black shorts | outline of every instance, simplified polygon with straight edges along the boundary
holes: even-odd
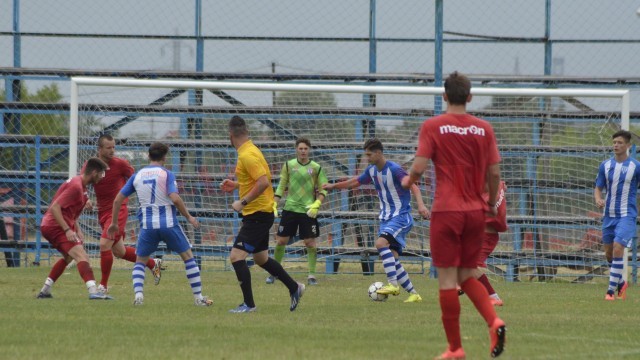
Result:
[[[283,210],[282,215],[278,229],[277,235],[281,237],[293,237],[299,232],[300,239],[318,238],[320,236],[318,219],[309,217],[306,213],[299,213]]]
[[[241,228],[234,242],[233,247],[244,251],[248,253],[257,253],[268,249],[271,228],[274,222],[274,214],[271,212],[257,212],[243,217]]]

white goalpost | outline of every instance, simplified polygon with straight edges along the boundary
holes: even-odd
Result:
[[[152,141],[166,141],[172,150],[168,167],[176,173],[188,206],[201,220],[204,229],[190,234],[197,244],[196,249],[203,258],[224,259],[223,250],[230,245],[239,220],[229,207],[234,195],[222,194],[216,187],[222,179],[232,176],[236,153],[228,141],[226,124],[231,116],[238,115],[248,120],[252,138],[265,154],[276,187],[282,163],[295,157],[294,142],[299,135],[310,138],[313,150],[311,157],[325,168],[331,182],[358,175],[366,165],[361,157],[362,145],[367,138],[376,136],[383,142],[387,158],[408,168],[415,152],[418,128],[425,119],[442,111],[442,87],[382,85],[316,84],[73,77],[71,81],[69,175],[75,175],[84,160],[95,153],[95,141],[100,133],[108,132],[118,138],[117,156],[126,157],[137,169],[146,162],[145,152]],[[473,87],[468,112],[492,122],[503,159],[502,170],[507,186],[509,230],[501,235],[500,243],[489,263],[489,270],[507,279],[564,277],[576,281],[585,281],[602,275],[607,263],[598,247],[600,226],[598,210],[593,203],[593,182],[600,162],[611,156],[611,134],[620,129],[629,129],[629,91],[623,90],[575,89],[491,88]],[[324,259],[326,272],[343,271],[361,272],[376,270],[370,267],[375,257],[372,240],[377,230],[377,198],[371,187],[331,193],[320,210],[321,233],[319,259]],[[408,240],[407,254],[412,271],[426,271],[430,258],[427,220],[420,219],[414,206],[415,226]],[[304,247],[297,243],[288,247],[285,266],[304,271]],[[428,205],[435,184],[431,174],[420,185]],[[88,216],[84,216],[87,228],[96,226]],[[131,218],[131,234],[137,231]]]

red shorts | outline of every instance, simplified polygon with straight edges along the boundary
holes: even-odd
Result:
[[[486,260],[490,255],[493,251],[497,245],[499,241],[499,233],[490,233],[484,232],[484,238],[480,254],[478,259],[477,266],[480,267],[486,267]]]
[[[107,214],[100,218],[99,222],[102,230],[101,238],[112,240],[116,243],[121,240],[125,238],[125,233],[126,223],[128,219],[128,212],[125,208],[125,210],[121,210],[118,215],[118,219],[119,231],[115,237],[109,236],[107,231],[112,221],[112,217],[111,213]]]
[[[82,246],[84,242],[80,241],[75,242],[68,240],[68,239],[63,229],[58,226],[42,226],[41,229],[41,233],[44,238],[56,249],[63,255],[68,255],[69,251],[75,246]]]
[[[432,213],[431,219],[430,238],[430,245],[433,264],[437,267],[445,268],[449,267],[476,268],[483,242],[483,238],[485,223],[485,215],[483,210],[477,210],[475,211],[462,211],[438,212]]]

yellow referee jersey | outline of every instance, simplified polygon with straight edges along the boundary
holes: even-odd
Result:
[[[269,183],[270,184],[265,191],[243,208],[242,215],[248,215],[259,211],[266,212],[272,212],[274,193],[271,184],[272,177],[267,163],[261,151],[249,140],[242,145],[237,149],[238,155],[238,160],[235,172],[239,187],[240,200],[244,198],[256,184],[256,180],[262,176],[266,176]]]

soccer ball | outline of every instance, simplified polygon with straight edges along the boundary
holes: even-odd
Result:
[[[369,298],[373,301],[379,302],[383,302],[387,300],[388,296],[389,295],[383,294],[379,294],[378,295],[377,290],[383,287],[385,283],[381,282],[375,282],[369,286],[368,290],[368,294]]]

